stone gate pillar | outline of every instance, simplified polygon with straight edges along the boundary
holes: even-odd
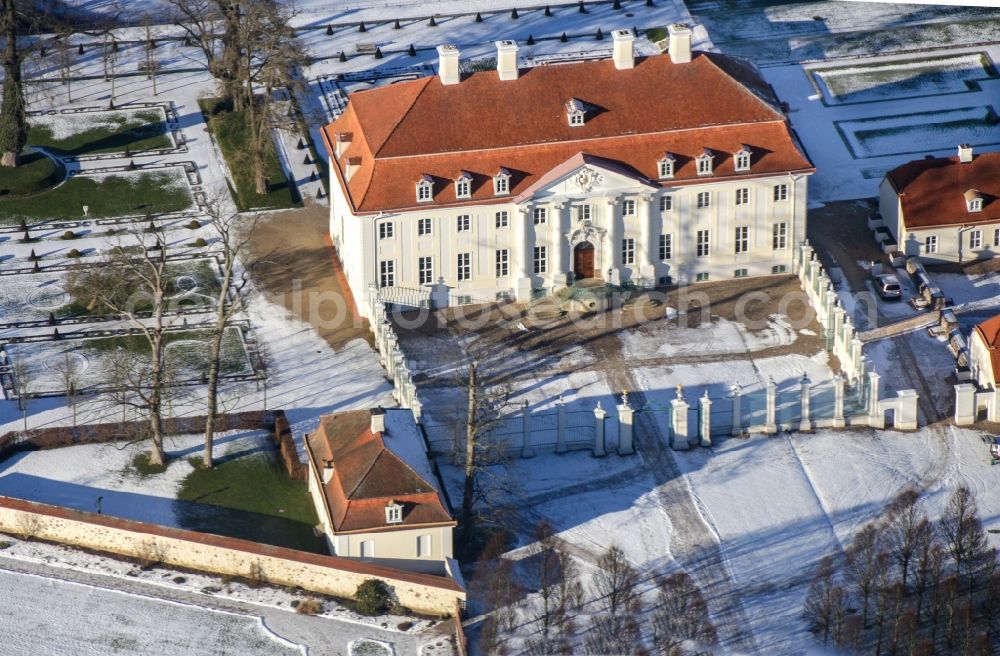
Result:
[[[523,433],[521,458],[530,458],[535,455],[532,447],[531,430],[531,415],[528,401],[524,400],[522,408],[522,433]]]
[[[628,399],[628,394],[626,390],[623,394],[622,405],[618,407],[619,413],[619,432],[618,453],[621,455],[629,455],[634,453],[633,440],[634,420],[634,411],[630,405]]]
[[[606,412],[602,407],[599,400],[594,410],[595,422],[595,439],[593,451],[593,455],[597,457],[602,457],[606,455],[605,442],[605,424]]]
[[[712,446],[711,437],[711,411],[712,401],[708,394],[707,388],[703,395],[699,400],[700,420],[699,432],[700,440],[700,445],[707,448]]]
[[[775,434],[777,431],[776,416],[776,386],[773,378],[769,378],[766,388],[766,414],[764,430],[765,434]]]
[[[734,383],[731,388],[732,404],[732,435],[741,435],[743,431],[742,424],[742,396],[741,387]]]
[[[683,389],[681,385],[677,385],[677,397],[671,401],[672,411],[672,447],[676,450],[687,450],[689,447],[688,434],[688,412],[689,406],[683,396]]]
[[[807,432],[812,430],[812,424],[810,416],[810,400],[811,382],[804,372],[801,382],[801,387],[800,392],[801,396],[800,403],[800,421],[799,430]]]

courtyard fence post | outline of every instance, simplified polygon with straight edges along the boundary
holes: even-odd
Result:
[[[869,426],[876,428],[884,428],[884,415],[880,410],[879,400],[880,398],[880,378],[879,374],[873,371],[868,373],[869,383],[868,413],[869,415]]]
[[[532,447],[531,438],[531,415],[528,401],[524,399],[522,409],[522,431],[523,433],[521,458],[530,458],[535,455]]]
[[[864,374],[864,368],[863,343],[856,333],[851,341],[851,358],[854,365],[857,369],[859,378]]]
[[[898,403],[894,418],[894,427],[899,430],[917,430],[918,426],[918,395],[915,389],[897,391]]]
[[[606,412],[602,407],[599,400],[594,410],[595,422],[595,440],[594,444],[593,455],[598,457],[602,457],[606,455],[605,444],[605,424]]]
[[[812,430],[812,424],[810,416],[810,400],[811,382],[806,374],[804,373],[801,381],[800,418],[799,430],[807,432]]]
[[[773,378],[769,378],[766,387],[766,414],[764,430],[765,434],[775,434],[777,431],[776,416],[776,385]]]
[[[683,396],[683,389],[681,385],[677,385],[676,398],[671,401],[672,411],[672,447],[676,450],[687,450],[689,447],[688,436],[688,412],[689,406]]]
[[[563,398],[560,396],[557,400],[557,440],[555,449],[556,453],[563,453],[567,451],[566,442],[566,410]]]
[[[732,435],[741,435],[743,431],[742,427],[741,406],[742,396],[741,387],[737,384],[733,384],[731,388],[732,408],[733,415],[732,418]]]
[[[845,378],[840,372],[833,378],[835,399],[833,421],[832,425],[836,428],[844,427],[846,422],[844,416],[844,392]]]
[[[634,411],[630,405],[628,399],[627,390],[623,395],[622,405],[618,406],[619,416],[619,438],[617,450],[620,455],[629,455],[634,453],[633,442],[633,427]]]
[[[703,395],[699,400],[700,420],[700,443],[702,447],[712,447],[711,436],[711,410],[712,402],[708,394],[707,388]]]
[[[956,425],[961,426],[971,425],[975,423],[976,415],[976,402],[975,398],[976,390],[976,386],[971,383],[954,384],[955,396],[955,407],[954,420]]]

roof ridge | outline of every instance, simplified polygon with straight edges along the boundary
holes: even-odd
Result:
[[[414,95],[407,108],[396,122],[391,131],[385,137],[379,145],[377,149],[371,150],[373,158],[376,160],[381,152],[391,140],[407,117],[412,111],[417,104],[419,99],[424,93],[435,76],[426,76],[413,81],[416,82],[421,81],[422,85],[418,93]]]
[[[358,490],[371,472],[382,455],[386,450],[383,442],[380,441],[380,449],[378,455],[372,459],[369,465],[361,475],[357,477],[355,485],[345,495],[349,500],[353,498],[353,494]],[[365,431],[370,433],[370,429]],[[374,438],[376,434],[372,434],[373,438]]]

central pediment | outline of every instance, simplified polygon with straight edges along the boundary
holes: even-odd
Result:
[[[515,198],[515,202],[524,202],[528,200],[557,196],[616,195],[624,191],[636,191],[657,189],[658,185],[644,177],[629,167],[611,160],[583,153],[579,153],[545,173],[534,183]]]

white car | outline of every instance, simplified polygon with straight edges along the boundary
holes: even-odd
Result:
[[[902,290],[898,278],[893,274],[883,274],[875,277],[874,282],[875,290],[882,299],[887,300],[899,300],[902,296]]]

